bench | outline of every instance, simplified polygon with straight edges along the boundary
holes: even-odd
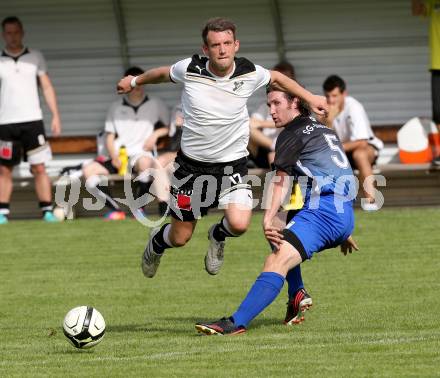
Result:
[[[379,189],[385,197],[384,207],[395,206],[419,206],[440,205],[440,170],[431,168],[429,164],[405,165],[399,164],[397,147],[396,142],[397,126],[388,126],[380,128],[375,128],[375,134],[386,143],[385,148],[381,153],[374,171],[375,174],[381,174],[387,179],[387,186]],[[55,184],[59,171],[66,166],[73,166],[95,157],[97,148],[95,136],[72,136],[57,138],[49,138],[54,156],[53,160],[47,165],[47,170],[51,179]],[[33,180],[27,163],[22,163],[14,171],[14,191],[11,206],[11,217],[20,218],[39,217],[38,205],[33,190]],[[124,198],[122,177],[115,175],[110,175],[109,182],[115,195]],[[251,169],[249,173],[263,178],[267,171],[259,168]],[[88,212],[78,208],[78,216],[91,216],[101,214],[103,212]],[[261,195],[261,191],[257,187],[253,194],[257,199]],[[88,193],[82,188],[81,196],[91,197]]]
[[[58,172],[65,166],[73,166],[81,163],[96,156],[97,150],[96,135],[91,136],[64,136],[57,138],[48,138],[54,157],[52,161],[47,164],[47,171],[51,177],[57,176]],[[386,145],[385,149],[382,151],[377,164],[382,165],[398,162],[396,145],[397,141],[397,132],[400,126],[394,125],[392,126],[375,126],[375,133]],[[14,171],[14,176],[17,180],[32,177],[27,163],[21,163]],[[167,138],[163,138],[161,144],[167,145]]]

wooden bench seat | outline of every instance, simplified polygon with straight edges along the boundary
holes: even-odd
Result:
[[[399,126],[375,127],[375,134],[386,143],[386,148],[382,151],[375,168],[374,173],[383,175],[386,179],[387,185],[383,188],[378,188],[385,198],[384,206],[423,206],[440,205],[440,170],[431,168],[430,164],[403,165],[398,163],[396,136]],[[94,158],[97,150],[95,136],[70,136],[72,137],[50,138],[51,146],[55,157],[47,166],[48,172],[53,182],[57,183],[59,170],[66,166],[73,166]],[[11,206],[11,217],[18,218],[39,217],[39,211],[33,188],[34,184],[27,163],[22,163],[14,172],[14,191]],[[116,197],[123,198],[123,178],[118,175],[110,175],[109,182]],[[263,178],[268,171],[264,169],[250,169],[249,174],[256,175]],[[83,216],[102,214],[102,212],[88,212],[78,206],[78,215]],[[261,188],[254,188],[254,198],[260,198],[262,190]],[[81,197],[91,195],[82,188]]]

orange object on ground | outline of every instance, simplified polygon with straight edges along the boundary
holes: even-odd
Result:
[[[440,155],[440,136],[434,123],[427,119],[423,119],[416,117],[411,119],[404,125],[400,129],[397,134],[397,140],[398,144],[400,161],[404,164],[418,164],[431,162],[435,156],[436,157]]]

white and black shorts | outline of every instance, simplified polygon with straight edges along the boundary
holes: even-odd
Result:
[[[37,121],[0,125],[0,165],[9,166],[14,166],[19,164],[22,157],[32,165],[44,163],[52,159],[52,155],[50,146],[46,139],[43,121]]]
[[[170,203],[171,215],[176,219],[184,221],[190,221],[198,219],[207,214],[208,209],[216,207],[225,208],[232,203],[241,205],[250,209],[252,208],[253,200],[251,186],[244,181],[248,171],[246,157],[233,161],[225,163],[209,163],[197,161],[189,158],[179,151],[175,161],[175,171],[172,177],[170,190],[171,194],[171,199]]]

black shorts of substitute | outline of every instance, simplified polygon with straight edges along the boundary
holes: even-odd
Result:
[[[432,103],[433,121],[438,125],[440,125],[440,70],[431,70],[431,85]]]
[[[252,199],[251,185],[243,184],[243,177],[247,175],[247,157],[225,163],[210,163],[197,161],[188,157],[179,151],[175,160],[175,165],[176,169],[172,177],[170,191],[171,195],[170,204],[170,208],[171,216],[182,221],[192,221],[198,219],[207,214],[209,208],[213,208],[219,206],[219,200],[223,195],[227,195],[237,190],[244,190],[248,191],[247,195]]]
[[[39,155],[35,164],[39,164],[51,158],[50,148],[46,140],[44,125],[42,120],[28,122],[0,125],[0,165],[13,166],[20,164],[22,154],[25,161],[29,161],[30,164],[33,164],[32,157]]]
[[[95,159],[95,161],[105,168],[109,173],[110,174],[116,174],[118,173],[118,169],[112,164],[112,159],[98,158],[99,159]]]

